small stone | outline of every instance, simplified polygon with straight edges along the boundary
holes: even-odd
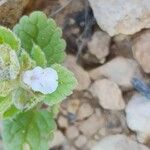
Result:
[[[96,97],[98,98],[99,102],[99,103],[103,108],[113,110],[121,110],[125,108],[125,104],[123,99],[121,91],[116,83],[107,79],[101,79],[103,80],[98,80],[93,83],[90,89],[91,93]]]
[[[79,136],[79,132],[78,128],[74,126],[70,126],[66,131],[66,135],[68,139],[72,140]]]
[[[136,132],[139,142],[143,143],[147,143],[150,138],[150,99],[144,98],[146,97],[139,95],[141,94],[135,94],[131,99],[128,104],[126,108],[126,113],[127,123],[130,129]]]
[[[124,135],[119,134],[117,135],[111,135],[104,138],[94,146],[93,147],[91,150],[149,150],[149,148],[141,144],[137,143],[137,142],[132,140]]]
[[[61,131],[57,130],[58,131],[55,131],[53,140],[49,142],[49,148],[51,148],[59,146],[64,144],[65,142],[66,144],[66,139],[64,135],[63,135]],[[58,139],[59,139],[59,140],[58,141]]]
[[[132,88],[132,86],[131,82],[132,78],[136,75],[137,76],[141,76],[139,67],[137,63],[132,59],[130,59],[122,57],[117,57],[107,63],[89,72],[90,76],[93,80],[99,79],[105,77],[113,81],[118,84],[118,85],[122,87],[122,89],[127,90]]]
[[[82,120],[89,117],[89,116],[93,114],[94,110],[93,109],[89,103],[84,103],[84,105],[83,103],[79,109],[78,114],[78,116],[77,116],[79,120]]]
[[[77,148],[81,148],[82,147],[87,143],[87,139],[86,136],[82,135],[80,135],[75,141],[75,143],[74,143]]]
[[[68,126],[68,121],[65,117],[61,115],[60,117],[59,115],[58,122],[58,126],[61,128],[67,128]]]
[[[78,86],[77,86],[76,90],[84,90],[88,88],[91,82],[88,74],[83,68],[76,63],[76,58],[74,56],[70,55],[68,55],[65,61],[64,66],[65,66],[73,72],[78,82]]]
[[[104,126],[105,121],[103,117],[104,116],[98,116],[95,114],[94,114],[87,119],[88,120],[82,121],[79,123],[79,130],[85,135],[89,137],[93,135],[103,126]]]
[[[137,61],[142,67],[143,69],[146,73],[150,73],[150,41],[149,43],[150,35],[150,30],[146,30],[142,32],[135,37],[133,41],[132,48],[134,57]]]
[[[106,31],[108,33],[112,36],[122,33],[128,35],[133,34],[141,30],[141,29],[148,28],[150,27],[150,16],[149,18],[150,10],[150,5],[149,0],[104,0],[89,0],[90,3],[94,13],[95,19],[96,17],[97,22],[102,30]]]
[[[66,105],[68,105],[67,109],[69,113],[76,114],[79,108],[80,104],[80,100],[78,99],[71,99],[73,100],[69,100],[68,104]]]
[[[107,57],[109,53],[109,47],[111,39],[109,35],[106,33],[101,31],[97,31],[97,33],[96,31],[92,37],[91,41],[88,42],[88,47],[89,51],[92,55],[96,56],[96,57],[99,61],[103,61],[101,60],[105,59],[106,55]]]

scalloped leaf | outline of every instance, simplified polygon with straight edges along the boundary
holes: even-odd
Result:
[[[34,44],[31,52],[31,56],[34,61],[35,61],[37,66],[46,67],[47,63],[46,57],[44,53],[40,48],[40,47]]]
[[[48,144],[49,136],[50,138],[53,134],[54,130],[56,130],[56,125],[54,120],[49,112],[45,110],[37,112],[38,111],[34,111],[36,112],[30,111],[23,113],[18,114],[13,120],[5,120],[3,124],[4,127],[3,138],[5,145],[5,149],[8,150],[26,150],[24,149],[33,150],[48,150]]]
[[[36,94],[31,91],[28,91],[22,88],[19,88],[15,90],[12,93],[12,100],[16,108],[20,110],[26,110],[26,111],[32,108],[44,99],[45,96],[41,94],[37,93]]]
[[[48,19],[46,15],[42,12],[38,11],[34,11],[28,18],[28,16],[24,16],[20,19],[19,24],[16,25],[13,30],[21,40],[22,47],[31,54],[31,51],[33,47],[34,43],[40,47],[41,49],[45,54],[48,64],[48,65],[56,63],[60,63],[64,60],[65,54],[64,50],[66,46],[66,45],[65,41],[61,38],[62,36],[62,30],[58,27],[53,19]]]
[[[12,81],[0,81],[0,96],[5,97],[16,87],[17,83],[18,82]]]
[[[19,58],[20,62],[21,70],[23,71],[28,70],[36,66],[36,62],[33,60],[31,58],[28,53],[24,50],[22,50]]]
[[[8,97],[0,97],[0,117],[2,118],[4,113],[10,108],[12,104],[12,100],[11,100],[10,96],[6,96]]]
[[[11,30],[2,26],[0,26],[0,44],[8,44],[12,49],[16,51],[20,50],[20,41]]]
[[[72,93],[72,92],[76,86],[77,84],[77,80],[75,79],[74,74],[64,67],[58,64],[53,64],[55,65],[50,66],[57,71],[58,75],[58,80],[59,84],[57,90],[54,92],[48,95],[46,95],[44,102],[49,105],[51,106],[55,104],[58,104],[59,103]]]
[[[10,119],[11,118],[12,119],[14,117],[19,113],[20,113],[20,109],[19,111],[14,105],[11,105],[3,114],[3,119]]]

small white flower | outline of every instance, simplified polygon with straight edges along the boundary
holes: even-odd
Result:
[[[23,82],[27,85],[34,91],[40,92],[44,94],[49,94],[53,92],[57,89],[58,85],[58,76],[57,72],[53,69],[49,67],[44,69],[38,66],[36,67],[32,70],[30,70],[26,71],[23,75]]]

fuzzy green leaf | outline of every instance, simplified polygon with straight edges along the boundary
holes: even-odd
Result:
[[[20,60],[19,58],[20,62],[21,70],[23,71],[28,70],[36,66],[36,62],[30,58],[30,55],[24,50],[22,50],[20,56]]]
[[[41,93],[37,93],[35,94],[34,92],[30,91],[28,91],[22,88],[17,88],[19,89],[14,90],[12,94],[12,100],[16,108],[20,110],[26,110],[26,111],[32,108],[44,99],[45,96],[40,94]]]
[[[20,50],[20,41],[14,34],[11,30],[2,26],[0,26],[0,44],[8,44],[12,49],[16,51]]]
[[[11,107],[12,103],[10,96],[6,96],[8,97],[0,97],[0,116],[2,119],[3,114]]]
[[[3,119],[6,119],[11,118],[11,119],[17,115],[20,111],[13,105],[9,107],[3,114]]]
[[[45,99],[45,103],[49,105],[59,104],[57,103],[59,103],[72,93],[73,89],[76,87],[77,81],[74,76],[72,72],[69,71],[69,70],[62,66],[57,64],[50,66],[57,71],[58,75],[58,80],[59,84],[57,90],[54,92],[48,95],[46,95]]]
[[[0,81],[0,96],[5,97],[16,87],[17,83],[18,82],[12,81]]]
[[[66,45],[65,41],[61,38],[62,36],[62,32],[60,28],[58,27],[53,19],[48,19],[46,15],[42,12],[38,11],[34,11],[28,18],[28,16],[24,16],[20,19],[19,24],[16,25],[13,30],[21,40],[22,47],[26,50],[31,54],[31,51],[33,47],[34,43],[40,47],[41,49],[45,54],[48,64],[49,65],[56,63],[60,63],[64,60],[65,54],[64,50],[66,46]]]
[[[18,114],[13,120],[4,120],[3,126],[4,126],[3,138],[5,145],[5,150],[26,150],[24,149],[33,150],[48,150],[48,142],[50,135],[51,137],[53,133],[56,128],[56,126],[55,122],[48,111],[44,110],[42,111],[36,112],[30,111],[23,113]]]
[[[40,47],[34,44],[31,52],[31,56],[34,61],[35,61],[37,66],[45,67],[47,63],[46,57],[44,53],[40,48]]]

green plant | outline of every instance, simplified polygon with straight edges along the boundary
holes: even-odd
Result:
[[[56,129],[56,125],[54,120],[59,107],[59,103],[69,95],[70,95],[75,87],[77,82],[72,73],[60,64],[65,58],[65,54],[64,50],[66,46],[65,42],[62,38],[62,32],[53,19],[48,19],[44,13],[37,11],[28,16],[23,16],[15,27],[12,31],[4,27],[0,26],[0,115],[3,120],[3,135],[2,135],[5,147],[6,150],[48,150],[48,140],[53,137],[53,133]]]

